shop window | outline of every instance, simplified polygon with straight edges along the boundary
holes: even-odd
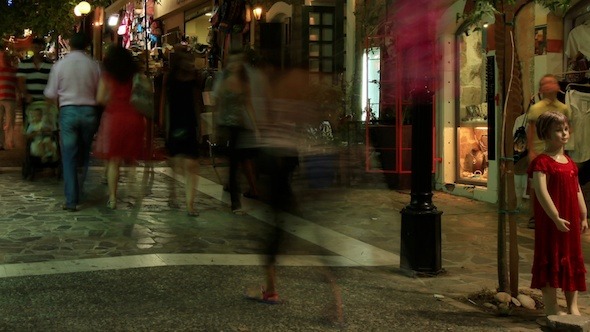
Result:
[[[381,61],[380,52],[380,47],[372,47],[365,50],[363,54],[362,93],[362,109],[366,111],[362,113],[362,121],[366,121],[367,110],[371,112],[371,117],[375,119],[380,119],[380,111],[379,107],[380,103],[380,65]]]
[[[457,166],[456,177],[458,183],[481,185],[487,185],[490,154],[490,124],[493,119],[488,118],[494,113],[489,111],[489,105],[493,106],[494,57],[487,57],[485,45],[486,29],[476,29],[472,26],[461,30],[457,35],[457,93],[458,97],[456,105],[457,140]],[[493,98],[490,104],[490,94]]]

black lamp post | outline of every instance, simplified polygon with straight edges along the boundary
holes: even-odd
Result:
[[[87,2],[86,1],[82,1],[76,5],[74,9],[74,13],[77,17],[81,17],[81,29],[80,29],[82,33],[85,33],[85,20],[86,16],[90,13],[91,9],[91,5]]]
[[[433,137],[434,127],[433,93],[437,79],[437,54],[435,28],[444,7],[440,3],[428,0],[402,0],[395,2],[395,14],[394,22],[404,22],[393,29],[398,49],[404,60],[404,75],[411,88],[412,148],[411,201],[401,212],[402,221],[401,232],[400,265],[402,269],[430,275],[435,275],[443,272],[441,252],[441,213],[432,202]]]

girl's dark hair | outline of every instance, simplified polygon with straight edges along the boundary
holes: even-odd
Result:
[[[138,66],[130,51],[118,45],[114,46],[110,46],[107,50],[103,62],[103,66],[105,71],[116,80],[120,82],[127,82],[133,79],[134,74],[138,72]]]
[[[540,140],[546,140],[551,138],[551,130],[554,124],[560,125],[568,124],[568,120],[565,114],[553,111],[549,111],[544,113],[537,119],[536,124],[536,129],[537,135]]]

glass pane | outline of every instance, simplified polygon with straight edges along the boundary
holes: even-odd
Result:
[[[310,13],[309,16],[309,25],[319,25],[320,23],[320,13]]]
[[[309,40],[312,41],[319,41],[320,35],[320,29],[318,28],[310,28],[309,36]]]
[[[322,16],[322,24],[325,25],[333,25],[333,14],[331,13],[324,13]]]
[[[320,67],[320,63],[318,59],[310,59],[309,62],[309,71],[312,72],[319,72]]]
[[[322,32],[322,40],[325,41],[332,41],[333,39],[333,29],[323,29]]]
[[[322,60],[322,72],[332,72],[333,70],[332,65],[333,61],[330,59],[326,59]]]
[[[332,57],[333,55],[332,48],[333,50],[333,44],[329,43],[331,44],[326,44],[322,45],[322,56],[327,57]]]
[[[320,55],[320,49],[319,44],[315,43],[310,43],[309,46],[309,56],[312,57],[319,57]]]

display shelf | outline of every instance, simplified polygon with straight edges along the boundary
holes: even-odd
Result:
[[[486,127],[487,129],[488,124],[487,120],[484,120],[480,121],[461,121],[460,124],[461,127]]]

